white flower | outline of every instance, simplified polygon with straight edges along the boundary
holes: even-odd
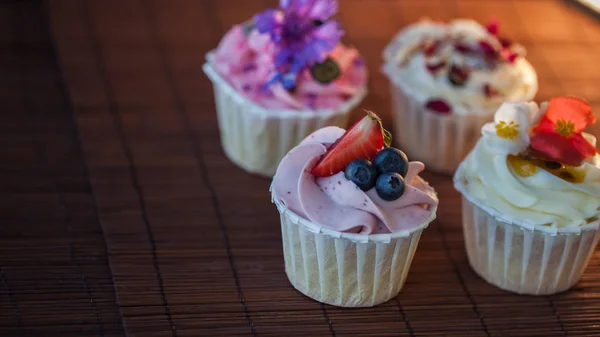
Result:
[[[528,147],[530,142],[529,135],[530,128],[541,118],[540,110],[535,102],[505,102],[496,112],[494,118],[494,122],[485,124],[482,129],[483,139],[487,147],[493,152],[500,154],[518,154],[524,151]]]

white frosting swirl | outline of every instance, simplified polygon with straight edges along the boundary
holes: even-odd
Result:
[[[535,103],[519,103],[507,102],[500,107],[495,116],[495,121],[487,124],[483,128],[482,137],[456,173],[455,180],[463,181],[464,191],[477,200],[503,214],[531,225],[544,225],[552,227],[580,226],[586,224],[587,220],[599,215],[600,197],[600,154],[588,159],[577,169],[585,170],[584,180],[579,183],[572,183],[562,179],[543,169],[539,169],[531,175],[526,177],[516,174],[507,163],[507,155],[521,153],[529,144],[528,130],[541,118],[545,109],[544,103],[541,110]],[[512,128],[518,132],[512,139],[500,137],[497,133],[497,125],[501,123],[510,124],[516,125]],[[596,138],[588,134],[583,135],[595,146]]]
[[[498,39],[475,21],[461,19],[452,21],[448,24],[424,21],[412,25],[401,31],[386,49],[384,56],[386,63],[384,70],[395,83],[424,103],[431,99],[441,98],[451,105],[454,114],[481,114],[490,115],[505,101],[516,101],[531,100],[537,91],[537,76],[531,64],[523,57],[518,57],[514,63],[500,62],[493,68],[481,67],[482,58],[478,56],[470,56],[455,50],[453,43],[442,44],[439,50],[433,58],[415,50],[426,40],[459,41],[464,45],[476,48],[481,40],[500,48]],[[430,71],[427,67],[428,59],[430,64],[440,60],[446,60],[446,64],[464,64],[472,66],[472,70],[467,81],[460,87],[449,82],[448,77]],[[484,88],[487,83],[498,92],[492,96],[486,95]],[[524,47],[512,47],[524,55]]]

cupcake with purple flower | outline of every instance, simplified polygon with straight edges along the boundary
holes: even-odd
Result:
[[[303,139],[317,129],[332,125],[345,127],[350,113],[362,100],[366,94],[367,74],[365,63],[356,49],[344,45],[339,41],[344,34],[334,17],[339,7],[335,0],[281,0],[278,8],[266,10],[247,22],[235,26],[225,35],[216,49],[208,53],[204,70],[213,83],[222,145],[226,154],[233,162],[247,171],[267,176],[273,176],[282,157]]]
[[[494,112],[506,101],[531,101],[536,94],[538,85],[536,72],[526,58],[525,48],[499,35],[499,21],[493,20],[485,27],[472,20],[459,19],[447,23],[424,20],[409,26],[399,32],[385,49],[383,71],[390,80],[392,89],[394,129],[400,146],[411,157],[423,162],[434,171],[453,172],[461,161],[472,148],[480,135],[481,126],[493,119]]]

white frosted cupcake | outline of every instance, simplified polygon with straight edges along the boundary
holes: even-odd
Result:
[[[385,49],[383,70],[390,80],[393,103],[394,130],[399,144],[411,157],[424,162],[430,169],[443,172],[453,172],[475,143],[482,125],[491,120],[494,112],[504,101],[527,101],[533,99],[537,91],[537,75],[530,63],[526,60],[524,47],[498,37],[498,23],[493,21],[485,28],[474,21],[462,19],[444,23],[425,20],[409,26],[399,32]]]
[[[356,49],[342,45],[340,39],[343,33],[338,24],[332,17],[337,11],[337,0],[320,0],[309,2],[299,0],[281,1],[279,8],[267,10],[255,16],[251,21],[233,27],[224,37],[216,49],[208,54],[204,70],[213,83],[222,145],[227,156],[235,163],[249,172],[269,176],[273,175],[281,158],[310,133],[324,126],[333,125],[345,127],[351,110],[361,102],[366,93],[367,71],[363,60]]]
[[[600,177],[600,158],[595,147],[596,138],[581,131],[596,120],[586,101],[571,97],[557,97],[539,107],[534,103],[506,103],[495,113],[495,121],[483,126],[483,135],[473,150],[459,167],[454,177],[455,187],[463,194],[463,227],[468,258],[473,269],[488,282],[503,289],[522,294],[544,295],[565,291],[578,282],[597,244],[599,235]]]
[[[403,286],[423,229],[435,218],[438,200],[434,190],[418,175],[425,167],[419,162],[409,162],[405,154],[397,149],[384,147],[386,136],[376,115],[371,113],[347,131],[337,127],[326,127],[315,132],[288,153],[280,163],[271,188],[272,198],[280,213],[286,274],[292,285],[300,292],[320,302],[343,307],[367,307],[382,303],[396,296]]]

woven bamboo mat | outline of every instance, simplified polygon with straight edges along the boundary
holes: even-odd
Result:
[[[124,335],[108,262],[107,252],[80,146],[75,125],[49,33],[46,9],[41,1],[15,2],[11,4],[0,4],[0,226],[0,336],[120,336]]]
[[[74,108],[74,112],[108,249],[118,302],[128,336],[299,335],[516,336],[600,335],[600,263],[595,256],[581,282],[568,293],[547,297],[522,297],[500,291],[478,278],[468,266],[463,246],[458,193],[453,190],[449,177],[426,174],[426,178],[435,186],[441,197],[440,217],[424,233],[404,290],[396,299],[371,309],[342,309],[319,304],[293,290],[284,274],[278,215],[268,195],[269,181],[243,173],[226,159],[220,147],[211,83],[200,70],[206,52],[215,46],[230,26],[245,20],[276,1],[250,0],[56,0],[49,2],[55,41]],[[341,18],[347,30],[346,41],[356,45],[366,57],[372,73],[371,94],[361,106],[377,111],[390,126],[388,83],[378,71],[383,47],[399,28],[425,15],[439,19],[466,16],[485,22],[491,15],[501,19],[503,32],[525,44],[539,73],[541,85],[539,100],[562,94],[584,95],[600,112],[600,67],[597,56],[600,51],[600,24],[563,2],[550,0],[342,0]]]

